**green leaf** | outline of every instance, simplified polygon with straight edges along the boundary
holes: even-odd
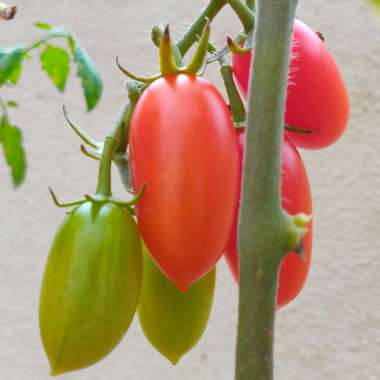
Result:
[[[10,108],[17,108],[19,106],[17,102],[12,100],[10,100],[6,102],[6,106]]]
[[[25,46],[18,45],[12,48],[0,48],[0,86],[4,84],[7,80],[11,80],[12,83],[17,82],[21,69],[22,61],[26,50]]]
[[[26,171],[26,158],[24,149],[22,143],[22,134],[20,129],[10,124],[8,119],[3,115],[0,122],[0,140],[3,146],[4,156],[5,154],[6,161],[11,170],[12,177],[15,187],[19,186],[23,181],[25,177]]]
[[[9,77],[8,80],[11,84],[15,86],[18,82],[21,76],[22,72],[23,65],[21,64],[22,63],[18,64]],[[28,57],[25,54],[24,59]]]
[[[70,58],[68,52],[64,49],[58,46],[48,45],[41,54],[40,58],[43,70],[47,73],[49,77],[58,89],[59,91],[63,92],[66,84],[70,69]]]
[[[37,28],[45,30],[51,30],[52,28],[52,26],[50,24],[42,22],[37,22],[34,24]]]
[[[70,47],[73,53],[74,59],[77,64],[78,68],[78,72],[77,73],[81,80],[88,111],[90,111],[96,106],[100,99],[102,91],[103,86],[101,78],[99,73],[95,65],[85,50],[81,48],[77,40],[71,37],[70,36],[69,41]]]

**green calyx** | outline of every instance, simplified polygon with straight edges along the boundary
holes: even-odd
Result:
[[[53,190],[49,186],[49,191],[53,201],[56,206],[60,208],[64,208],[75,207],[83,204],[86,202],[91,202],[95,204],[100,204],[111,203],[119,206],[125,208],[133,215],[135,214],[134,207],[142,197],[144,193],[146,186],[144,185],[141,189],[131,200],[127,201],[122,200],[115,198],[111,196],[107,196],[100,194],[85,194],[83,199],[78,200],[64,203],[59,201],[58,197],[56,195]]]
[[[294,251],[298,253],[302,256],[303,254],[302,243],[304,238],[308,231],[307,225],[312,221],[312,215],[307,215],[303,213],[300,213],[293,216],[288,215],[287,236],[285,249],[287,253],[288,252]]]
[[[242,47],[237,44],[232,38],[228,36],[227,39],[227,45],[229,49],[233,54],[242,55],[247,53],[251,51],[251,48],[247,47]]]
[[[209,44],[210,30],[210,21],[207,19],[200,38],[197,49],[190,63],[185,67],[179,64],[180,59],[179,58],[170,35],[169,27],[167,24],[161,36],[160,27],[155,27],[152,31],[152,39],[157,44],[159,40],[160,60],[160,73],[157,74],[150,77],[141,77],[133,74],[122,66],[117,56],[116,61],[117,65],[122,72],[130,78],[143,83],[149,84],[160,78],[168,75],[185,74],[198,74],[202,72],[206,62],[206,57]]]

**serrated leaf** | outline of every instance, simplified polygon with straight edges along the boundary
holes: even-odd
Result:
[[[37,28],[45,30],[51,30],[52,28],[52,26],[50,24],[42,22],[37,22],[34,24]]]
[[[15,75],[15,72],[20,72],[23,58],[25,53],[25,47],[20,45],[12,48],[0,48],[0,86],[4,84],[8,79],[12,78],[16,83],[19,76]]]
[[[70,69],[70,58],[68,52],[64,49],[58,46],[48,45],[41,54],[40,58],[43,70],[47,73],[49,77],[58,89],[59,91],[63,92],[66,84]]]
[[[17,102],[12,100],[10,100],[6,102],[6,106],[10,108],[17,108],[19,106]]]
[[[94,63],[84,49],[82,49],[77,40],[73,38],[69,38],[69,44],[73,54],[75,62],[77,63],[78,69],[77,75],[80,77],[84,94],[86,101],[88,111],[90,111],[96,106],[100,99],[102,91],[103,86],[101,78],[99,73]]]
[[[4,115],[1,119],[0,128],[0,134],[1,136],[0,140],[3,146],[4,156],[5,154],[6,161],[11,170],[12,177],[15,187],[19,186],[23,181],[25,177],[26,171],[26,158],[25,153],[22,142],[22,134],[20,129],[10,124],[7,118]]]

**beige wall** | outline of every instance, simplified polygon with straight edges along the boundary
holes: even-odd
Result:
[[[51,240],[63,216],[63,212],[52,205],[46,188],[51,184],[63,199],[70,200],[92,190],[95,184],[96,165],[81,156],[77,139],[66,126],[61,113],[61,105],[66,103],[73,117],[99,138],[108,130],[125,96],[122,76],[115,67],[114,60],[116,54],[135,71],[149,74],[154,68],[154,55],[147,32],[153,23],[170,21],[177,31],[183,30],[206,0],[179,1],[113,0],[102,2],[84,0],[76,1],[18,0],[19,12],[15,22],[0,23],[1,46],[30,41],[41,33],[31,27],[34,21],[45,21],[66,26],[75,33],[97,63],[105,81],[104,95],[99,107],[92,114],[86,114],[79,83],[72,74],[65,96],[60,96],[38,68],[38,59],[28,62],[18,89],[5,92],[21,103],[21,108],[11,114],[12,118],[23,130],[28,153],[29,169],[26,183],[17,191],[12,190],[4,161],[0,159],[0,380],[44,380],[49,378],[47,361],[40,344],[37,320],[39,283]],[[322,379],[351,380],[358,379],[375,380],[380,378],[380,241],[379,236],[380,214],[380,160],[378,150],[380,135],[380,24],[362,0],[306,0],[300,5],[299,16],[315,29],[324,32],[329,47],[341,68],[351,94],[352,112],[350,127],[347,133],[336,146],[324,151],[304,152],[314,193],[315,221],[314,260],[310,277],[302,296],[278,314],[276,357],[276,380],[318,380]],[[175,369],[153,350],[144,338],[136,321],[118,348],[105,360],[98,365],[74,374],[64,375],[62,379],[97,380],[154,380],[165,379],[232,380],[233,374],[237,290],[224,263],[220,262],[217,293],[210,325],[200,344]],[[238,26],[230,12],[224,12],[214,28],[213,37],[221,43],[224,29],[231,34]],[[116,194],[123,195],[115,175]],[[207,72],[213,77],[218,70],[213,67]]]

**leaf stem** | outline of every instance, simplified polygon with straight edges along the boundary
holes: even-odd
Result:
[[[284,113],[290,49],[291,34],[298,0],[258,0],[255,33],[255,53],[251,77],[248,114],[248,123],[243,174],[243,190],[239,221],[240,290],[239,299],[239,315],[235,380],[273,380],[273,347],[275,312],[277,297],[277,278],[279,266],[286,252],[285,246],[287,238],[286,223],[286,215],[281,206],[280,189],[280,158],[284,119]]]
[[[1,97],[0,98],[0,108],[3,114],[3,116],[7,119],[5,120],[9,120],[9,117],[6,105],[4,101],[3,101]]]
[[[71,34],[60,27],[55,27],[51,29],[50,29],[45,36],[38,39],[27,47],[26,52],[28,52],[32,50],[41,46],[41,44],[47,43],[50,40],[54,38],[64,38],[68,40],[72,38]]]

